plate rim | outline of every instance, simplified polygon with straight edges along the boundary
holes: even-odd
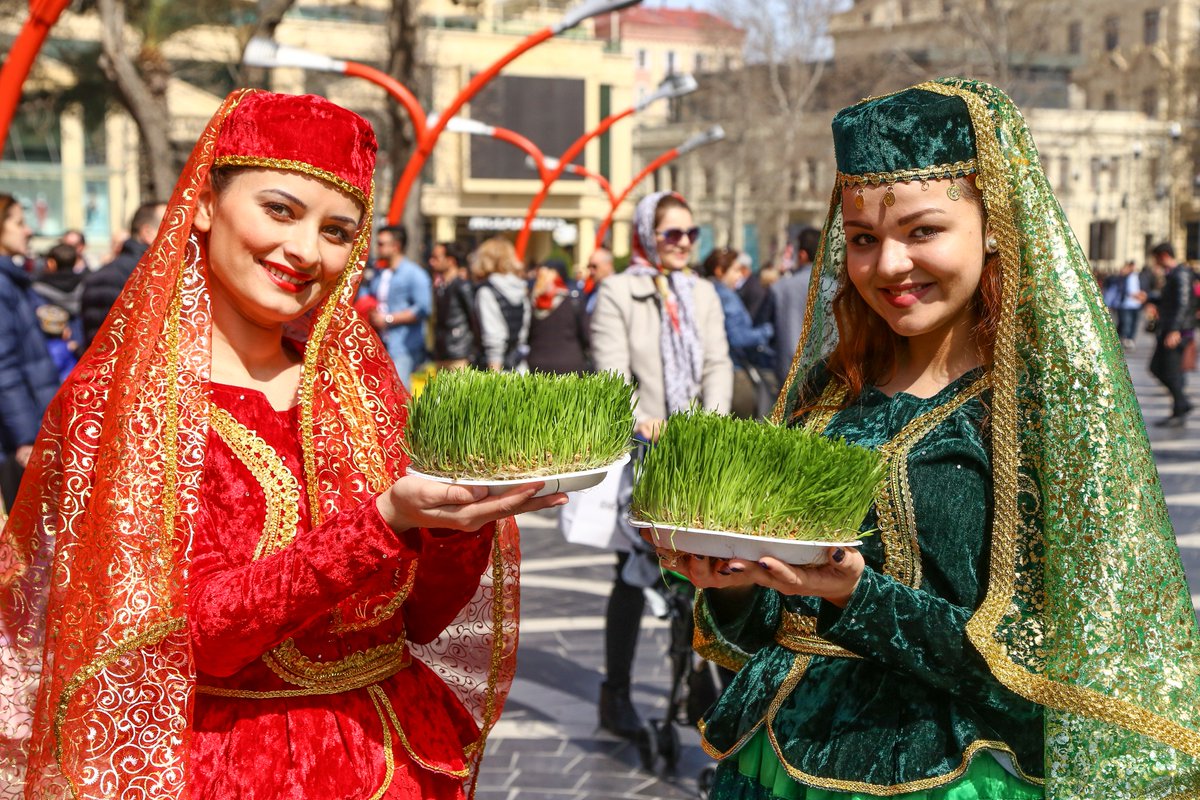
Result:
[[[781,537],[774,537],[726,531],[670,525],[665,523],[658,523],[628,517],[627,521],[633,528],[676,531],[709,535],[746,541],[761,541],[780,542],[788,544],[827,547],[860,547],[863,543],[862,539],[847,542],[839,541],[820,541],[792,539]]]
[[[559,481],[571,478],[587,476],[610,471],[619,466],[623,466],[628,463],[631,457],[631,452],[626,452],[615,461],[606,466],[566,473],[559,473],[541,476],[531,476],[508,479],[470,479],[433,475],[412,469],[407,469],[406,474],[449,485],[475,486],[488,487],[525,485],[540,481]]]

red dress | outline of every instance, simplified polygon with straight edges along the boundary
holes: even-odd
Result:
[[[232,800],[403,798],[461,798],[465,746],[477,738],[477,725],[440,678],[408,652],[407,642],[424,643],[435,639],[470,599],[489,560],[490,535],[415,529],[397,535],[385,524],[371,500],[310,529],[305,498],[298,409],[276,412],[261,393],[242,388],[212,385],[212,417],[190,573],[188,619],[197,677],[189,783],[193,798]]]

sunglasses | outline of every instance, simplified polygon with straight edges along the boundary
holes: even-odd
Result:
[[[700,235],[700,227],[692,227],[687,229],[675,228],[670,228],[657,232],[657,235],[665,242],[670,245],[678,245],[682,240],[686,236],[690,244],[697,242]]]

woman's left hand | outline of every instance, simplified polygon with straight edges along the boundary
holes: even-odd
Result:
[[[829,550],[830,560],[821,566],[790,565],[772,557],[764,557],[756,561],[740,559],[720,559],[658,548],[657,553],[663,567],[683,575],[699,588],[720,589],[757,585],[776,590],[783,594],[821,597],[839,607],[844,607],[856,588],[865,567],[863,559],[857,548],[831,546]]]

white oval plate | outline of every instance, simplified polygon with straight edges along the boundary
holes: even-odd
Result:
[[[616,461],[606,466],[582,471],[552,475],[499,480],[473,479],[461,479],[425,474],[409,468],[407,474],[439,483],[486,487],[491,495],[498,495],[514,487],[545,480],[545,486],[533,496],[538,497],[559,492],[573,492],[588,489],[600,484],[611,470],[624,466],[630,459],[630,453],[625,453]]]
[[[815,542],[682,527],[677,528],[629,518],[629,523],[634,528],[649,529],[654,546],[693,554],[725,559],[736,558],[755,561],[765,556],[770,556],[788,564],[804,566],[817,566],[828,562],[830,547],[856,547],[862,544],[861,540],[846,542]]]

